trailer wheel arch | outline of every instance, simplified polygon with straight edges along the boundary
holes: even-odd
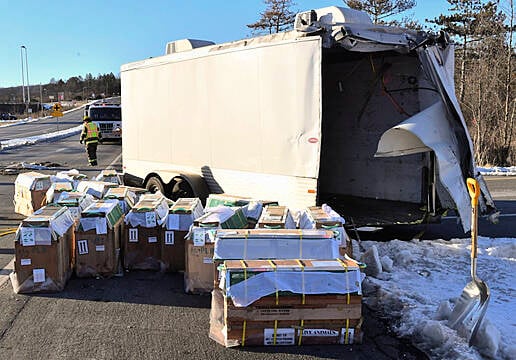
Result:
[[[145,188],[152,193],[159,191],[166,196],[167,192],[167,187],[158,174],[152,173],[148,175],[147,176],[144,182],[144,184]]]
[[[169,184],[170,194],[172,199],[176,200],[181,197],[196,197],[200,199],[203,204],[204,204],[210,192],[208,186],[206,182],[202,176],[197,174],[181,174],[173,178]]]

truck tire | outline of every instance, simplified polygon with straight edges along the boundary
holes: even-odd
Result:
[[[175,201],[179,198],[191,198],[195,197],[194,191],[192,189],[188,182],[181,178],[177,178],[175,183],[172,189],[171,199]]]
[[[145,187],[146,189],[152,193],[155,193],[159,191],[164,195],[165,195],[165,187],[163,183],[159,177],[151,176],[147,181]]]

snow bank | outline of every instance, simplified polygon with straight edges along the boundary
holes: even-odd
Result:
[[[477,272],[478,277],[487,283],[491,291],[491,297],[486,316],[476,338],[475,346],[470,348],[464,338],[460,337],[456,331],[446,326],[455,302],[470,279],[470,239],[461,239],[429,241],[413,240],[409,242],[396,240],[388,242],[361,241],[360,246],[362,253],[372,249],[383,262],[387,259],[391,259],[393,263],[389,272],[380,272],[376,277],[368,276],[364,283],[366,296],[364,300],[371,306],[381,309],[386,315],[391,317],[391,325],[400,335],[412,337],[417,345],[429,353],[436,359],[516,359],[516,323],[514,319],[516,308],[514,281],[516,270],[516,238],[506,238],[492,239],[479,237]],[[373,256],[374,263],[378,257]]]
[[[487,175],[499,175],[512,176],[516,176],[516,166],[512,166],[510,167],[477,167],[477,171],[479,171],[482,175],[486,176]]]
[[[65,138],[79,133],[81,132],[83,125],[78,125],[78,126],[68,129],[46,134],[23,138],[13,139],[0,142],[0,150],[3,150],[17,148],[22,146],[35,144],[37,143]]]

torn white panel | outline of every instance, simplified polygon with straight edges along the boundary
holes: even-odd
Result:
[[[447,111],[445,105],[440,101],[386,131],[382,136],[379,142],[376,157],[398,156],[433,150],[436,156],[439,170],[439,179],[453,200],[459,212],[465,232],[470,229],[471,217],[470,200],[460,165],[460,154],[454,132],[447,118]]]

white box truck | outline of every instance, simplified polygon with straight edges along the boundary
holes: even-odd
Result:
[[[412,223],[438,217],[445,209],[457,209],[465,230],[470,228],[470,201],[465,183],[467,177],[476,177],[482,184],[481,206],[483,210],[495,208],[491,197],[474,164],[472,145],[454,90],[454,49],[445,33],[434,34],[372,24],[367,14],[346,8],[329,7],[298,14],[292,31],[219,44],[204,41],[184,40],[168,44],[165,55],[123,65],[121,69],[122,112],[124,120],[123,164],[125,182],[155,190],[160,189],[173,198],[224,192],[230,194],[277,201],[294,209],[325,203],[331,204],[345,217],[352,217],[357,224]]]

